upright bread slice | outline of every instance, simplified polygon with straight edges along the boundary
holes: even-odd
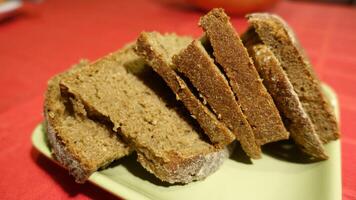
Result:
[[[110,130],[104,126],[89,119],[85,118],[81,118],[73,114],[70,107],[66,106],[67,102],[61,97],[59,84],[60,80],[65,77],[77,72],[81,66],[77,66],[67,72],[57,75],[48,81],[48,88],[45,96],[44,111],[47,133],[47,137],[52,149],[53,154],[60,164],[67,168],[74,177],[77,182],[82,183],[94,172],[100,168],[104,167],[113,161],[129,154],[130,150],[128,146],[124,143]],[[85,65],[88,63],[82,63],[79,65]]]
[[[231,131],[221,122],[217,118],[193,93],[185,82],[176,72],[175,66],[172,63],[172,56],[178,53],[188,45],[193,40],[189,37],[180,37],[174,34],[168,34],[162,35],[156,32],[144,32],[138,37],[136,52],[145,59],[156,72],[160,75],[175,94],[177,99],[181,100],[185,106],[196,120],[204,131],[209,137],[212,143],[218,146],[225,146],[233,141],[235,137]]]
[[[214,60],[209,55],[199,41],[194,40],[189,46],[177,55],[173,57],[173,62],[176,66],[178,70],[186,76],[196,88],[204,99],[206,99],[208,104],[219,118],[230,128],[236,136],[245,152],[252,158],[259,158],[261,153],[261,149],[256,143],[254,135],[250,126],[242,112],[228,83],[224,76],[219,69],[214,63]]]
[[[313,125],[310,119],[306,113],[286,74],[280,64],[280,63],[271,51],[266,45],[249,43],[249,41],[244,41],[248,48],[250,54],[254,61],[255,66],[261,77],[265,86],[273,98],[277,107],[284,119],[284,123],[296,144],[300,146],[303,151],[312,157],[318,159],[328,159],[322,143],[319,137],[316,133]]]
[[[309,61],[306,57],[297,40],[293,32],[286,23],[286,22],[279,17],[275,15],[260,13],[256,13],[247,16],[249,23],[253,27],[263,43],[267,45],[278,59],[287,75],[304,108],[314,125],[317,133],[322,141],[325,142],[339,138],[339,130],[336,118],[329,103],[326,99],[321,90],[320,83]]]
[[[258,144],[262,145],[263,144],[288,138],[289,134],[286,130],[276,107],[271,96],[266,90],[249,56],[247,51],[234,28],[229,21],[229,18],[222,9],[214,9],[200,19],[200,25],[204,30],[207,37],[211,44],[216,61],[220,64],[228,79],[231,87],[236,96],[241,108],[253,130]]]
[[[203,140],[200,131],[189,122],[190,117],[180,112],[176,105],[176,100],[167,98],[163,95],[172,94],[159,77],[134,53],[133,46],[129,46],[121,51],[111,54],[93,63],[61,81],[62,92],[72,96],[84,106],[87,115],[112,124],[114,130],[133,146],[138,156],[138,160],[144,168],[162,180],[172,183],[180,182],[187,183],[195,180],[199,180],[216,171],[228,154],[227,150],[214,148],[211,144]]]

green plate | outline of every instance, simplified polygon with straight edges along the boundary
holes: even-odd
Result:
[[[262,159],[253,161],[253,164],[246,162],[246,160],[236,152],[233,157],[227,160],[218,171],[202,181],[195,182],[185,185],[167,185],[160,182],[142,168],[135,160],[135,156],[130,156],[119,161],[114,165],[107,169],[96,172],[90,176],[89,181],[113,194],[126,199],[148,200],[151,199],[159,200],[176,199],[178,200],[185,199],[260,199],[317,200],[336,200],[341,199],[341,172],[340,149],[340,139],[325,145],[330,158],[326,161],[318,162],[309,162],[301,157],[295,147],[287,142],[281,142],[264,148],[264,154]],[[33,145],[43,154],[50,159],[54,161],[49,148],[46,142],[45,134],[43,130],[42,125],[38,125],[33,132],[32,139]],[[334,108],[338,117],[339,111],[337,98],[334,92],[327,86],[323,85],[323,89]]]

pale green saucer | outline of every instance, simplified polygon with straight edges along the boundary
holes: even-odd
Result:
[[[226,199],[255,200],[260,199],[267,200],[271,199],[276,200],[337,200],[341,199],[341,171],[340,148],[340,140],[329,143],[326,147],[328,154],[330,158],[326,161],[311,163],[300,157],[294,148],[288,148],[288,142],[283,142],[278,145],[272,145],[264,149],[264,154],[262,159],[253,161],[253,164],[247,162],[243,156],[238,155],[238,150],[235,151],[235,156],[226,161],[218,171],[204,180],[184,185],[167,185],[160,182],[142,168],[135,160],[133,155],[118,162],[110,168],[94,173],[89,179],[89,181],[113,194],[126,199],[145,200],[153,199],[156,200],[166,200],[170,199],[185,200],[190,199],[197,200],[204,199],[202,200],[217,199],[222,200]],[[38,125],[35,129],[32,136],[32,140],[34,147],[51,160],[53,160],[50,150],[46,143],[45,134],[41,125]],[[323,85],[324,92],[330,100],[335,110],[338,117],[339,115],[339,110],[337,98],[332,89],[327,86]],[[283,152],[279,149],[284,147]]]

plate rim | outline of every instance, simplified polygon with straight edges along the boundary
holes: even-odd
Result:
[[[151,199],[144,195],[136,191],[125,185],[120,184],[107,177],[106,175],[102,174],[99,172],[94,172],[88,179],[89,182],[97,186],[114,195],[115,196],[126,199],[134,199],[151,200]],[[51,151],[50,153],[50,148],[46,144],[42,144],[42,143],[45,139],[43,128],[44,128],[43,123],[39,123],[34,129],[31,137],[32,143],[36,150],[38,151],[47,158],[61,167],[65,168],[57,162],[52,155]],[[115,187],[115,189],[114,190],[111,188]],[[43,147],[43,145],[46,145],[46,147]]]

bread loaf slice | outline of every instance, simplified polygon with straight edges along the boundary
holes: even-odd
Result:
[[[59,84],[60,80],[69,75],[77,72],[82,66],[87,65],[87,62],[82,62],[76,66],[76,67],[54,77],[49,80],[45,98],[44,106],[45,124],[47,136],[50,145],[54,156],[59,162],[62,165],[69,170],[70,174],[74,176],[77,182],[82,183],[86,181],[91,174],[99,169],[104,167],[113,161],[129,154],[130,152],[130,148],[110,130],[104,126],[89,119],[85,118],[81,118],[73,113],[72,109],[61,95]]]
[[[313,123],[316,131],[322,141],[325,142],[339,138],[339,129],[335,115],[329,103],[321,91],[320,82],[312,68],[310,63],[291,29],[283,19],[275,15],[260,13],[256,13],[247,16],[248,21],[264,44],[266,44],[271,50],[279,61],[282,67],[286,73],[291,83],[301,102],[303,107]]]
[[[196,120],[204,131],[209,137],[210,141],[215,145],[223,147],[232,142],[235,138],[234,134],[221,122],[217,118],[193,93],[187,84],[178,74],[175,66],[172,62],[172,57],[186,47],[192,40],[192,38],[188,37],[177,36],[176,34],[166,34],[162,35],[157,32],[142,32],[137,41],[137,45],[136,52],[146,60],[152,67],[163,79],[175,94],[177,99],[182,101],[185,106]]]
[[[225,74],[240,106],[254,132],[256,140],[259,145],[280,140],[287,139],[289,135],[284,126],[281,118],[271,96],[267,91],[262,82],[249,56],[247,51],[237,33],[229,21],[229,17],[224,13],[223,9],[214,9],[200,19],[200,25],[203,29],[212,47],[214,56],[217,63],[221,65],[222,70]]]
[[[260,158],[261,150],[257,144],[252,130],[235,98],[235,97],[226,79],[217,66],[215,65],[213,60],[206,51],[200,41],[194,40],[190,45],[178,54],[173,57],[173,62],[176,66],[178,71],[184,74],[196,88],[201,96],[206,99],[207,103],[221,120],[223,122],[232,130],[236,137],[240,142],[243,149],[251,158]]]
[[[276,105],[281,114],[284,119],[284,123],[291,135],[291,136],[298,146],[306,153],[315,159],[326,159],[328,158],[324,149],[323,144],[315,131],[314,126],[303,108],[298,96],[295,92],[292,85],[289,80],[280,63],[271,50],[265,45],[260,43],[256,34],[252,28],[251,30],[246,32],[242,37],[245,44],[249,51],[250,55],[253,59],[256,68],[260,76],[263,80],[263,83],[273,98]]]
[[[173,95],[158,75],[152,71],[150,66],[144,66],[144,61],[135,54],[132,45],[124,49],[100,59],[61,81],[62,92],[73,97],[78,101],[82,103],[88,116],[93,117],[112,125],[113,130],[120,135],[133,146],[138,156],[139,163],[150,172],[162,180],[171,183],[186,183],[204,178],[218,169],[228,155],[227,149],[218,149],[202,138],[201,131],[191,124],[190,117],[183,113],[181,108],[177,108],[175,99],[166,98],[167,94]]]

